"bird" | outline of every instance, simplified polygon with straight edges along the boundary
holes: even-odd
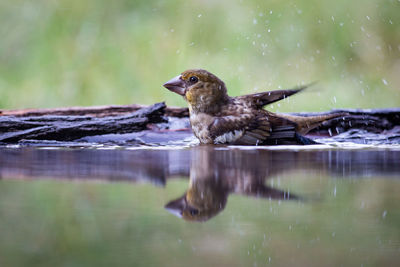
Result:
[[[225,83],[215,75],[203,69],[189,69],[162,85],[169,90],[182,96],[188,104],[189,110],[189,119],[193,133],[199,140],[201,144],[212,144],[217,145],[221,144],[238,145],[266,145],[295,144],[304,145],[317,143],[310,139],[303,136],[327,120],[347,115],[343,113],[313,116],[298,116],[283,114],[278,114],[264,109],[265,106],[300,92],[309,86],[304,86],[293,89],[262,92],[233,97],[228,95]]]

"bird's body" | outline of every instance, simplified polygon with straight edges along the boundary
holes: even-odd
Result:
[[[296,144],[307,143],[307,139],[301,136],[322,123],[323,121],[343,115],[344,114],[332,114],[328,115],[307,117],[283,115],[267,111],[263,107],[268,104],[281,100],[302,90],[305,87],[292,90],[282,90],[259,93],[235,97],[228,96],[225,84],[218,78],[214,75],[204,70],[189,70],[184,72],[179,76],[164,84],[166,88],[183,96],[187,102],[189,107],[191,127],[196,137],[204,144],[227,144],[250,145],[273,144]]]

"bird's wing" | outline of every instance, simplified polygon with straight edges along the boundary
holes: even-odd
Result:
[[[299,92],[305,89],[311,85],[312,84],[300,87],[294,89],[282,90],[269,91],[260,93],[250,94],[237,97],[235,98],[241,101],[250,102],[250,103],[253,107],[260,108],[268,104],[270,104],[290,96]]]
[[[225,116],[216,118],[213,123],[209,127],[209,132],[213,139],[215,143],[227,143],[234,144],[251,145],[255,145],[263,143],[271,134],[271,126],[267,116],[263,113],[259,114],[248,114],[233,116]]]
[[[289,120],[274,113],[263,110],[250,114],[233,115],[217,117],[209,127],[209,132],[215,143],[226,144],[224,143],[241,145],[276,144],[287,144],[291,143],[295,144],[299,143],[296,137],[296,123]]]

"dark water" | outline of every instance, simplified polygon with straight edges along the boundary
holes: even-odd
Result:
[[[400,151],[384,150],[272,150],[198,146],[184,149],[117,149],[109,150],[87,149],[43,149],[25,148],[0,150],[0,258],[0,266],[218,266],[263,266],[267,265],[326,266],[350,265],[359,266],[399,266],[400,259]]]

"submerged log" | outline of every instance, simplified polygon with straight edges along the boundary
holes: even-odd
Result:
[[[0,110],[0,143],[6,144],[13,143],[24,143],[28,142],[36,144],[45,141],[70,142],[78,139],[88,143],[92,140],[97,143],[101,143],[105,140],[117,143],[122,139],[118,135],[122,136],[126,139],[141,139],[139,133],[145,133],[154,139],[154,133],[170,129],[175,130],[167,132],[169,136],[162,135],[163,140],[167,140],[170,135],[172,140],[176,140],[173,131],[184,130],[184,134],[178,138],[182,138],[191,134],[188,124],[188,108],[167,107],[163,102],[148,106],[138,105],[114,106],[79,107],[46,109]],[[391,109],[357,110],[349,109],[333,110],[328,112],[318,113],[295,113],[295,115],[308,116],[341,112],[347,112],[347,116],[329,120],[310,132],[311,135],[320,136],[330,136],[356,129],[379,134],[392,129],[400,125],[400,107]],[[115,135],[105,138],[92,138],[96,136],[111,135]]]

